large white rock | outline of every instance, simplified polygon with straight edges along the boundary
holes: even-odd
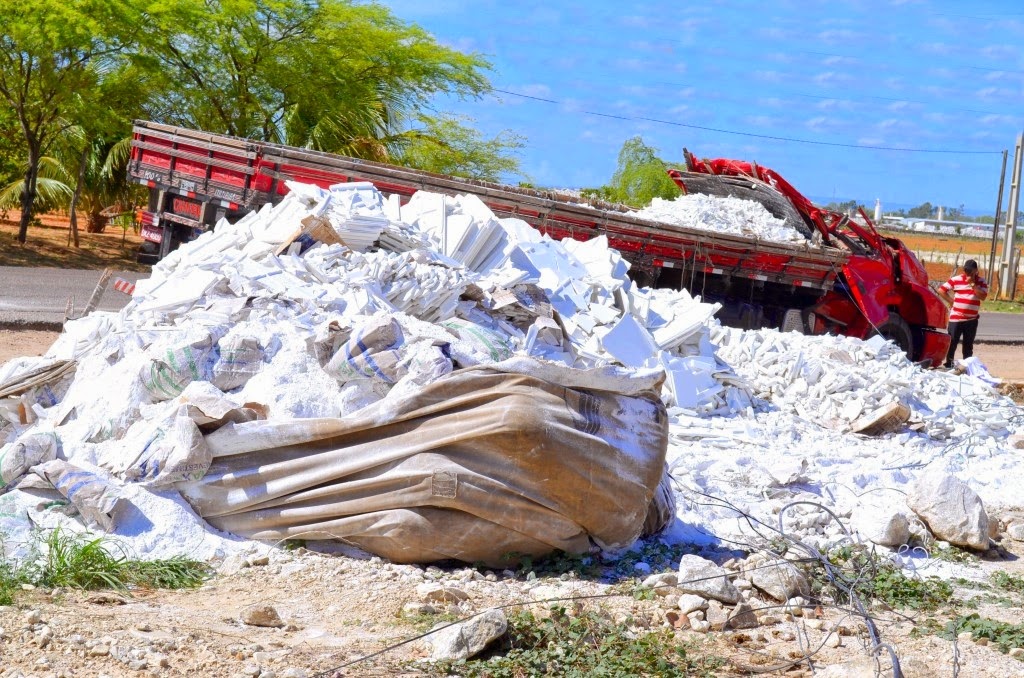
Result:
[[[727,571],[710,561],[695,555],[683,555],[680,562],[677,587],[685,593],[696,594],[728,604],[735,604],[740,601],[741,597],[739,590],[726,578]]]
[[[784,560],[773,560],[759,566],[750,573],[751,583],[758,589],[777,601],[784,602],[796,596],[809,596],[810,590],[806,577],[792,564]]]
[[[963,482],[951,475],[940,472],[928,472],[917,479],[907,497],[907,504],[927,525],[936,537],[956,545],[984,551],[989,547],[988,518],[980,497]]]
[[[490,643],[504,634],[507,628],[507,618],[501,610],[491,609],[464,622],[450,626],[425,637],[425,642],[431,646],[431,660],[438,661],[467,659],[479,653]]]
[[[894,501],[887,501],[880,499],[871,499],[865,498],[855,506],[851,518],[851,527],[865,539],[875,544],[891,547],[899,546],[907,543],[910,537],[910,524],[906,515],[906,507],[898,504]]]

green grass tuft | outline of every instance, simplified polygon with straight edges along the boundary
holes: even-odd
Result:
[[[566,616],[562,610],[556,609],[551,617],[539,619],[527,612],[516,612],[509,616],[509,629],[500,653],[488,658],[456,662],[442,662],[433,666],[443,674],[487,678],[514,678],[557,675],[572,678],[584,678],[592,676],[676,676],[709,677],[718,675],[725,662],[719,657],[696,655],[692,645],[682,645],[668,629],[649,632],[632,631],[626,624],[613,622],[594,612],[585,612],[578,616]]]
[[[210,569],[203,563],[183,557],[151,561],[133,559],[124,546],[106,537],[93,537],[58,529],[46,533],[33,548],[35,555],[19,565],[0,560],[0,604],[11,604],[15,594],[25,583],[48,588],[73,588],[86,590],[107,589],[126,591],[132,588],[156,588],[177,589],[199,587],[210,575]]]

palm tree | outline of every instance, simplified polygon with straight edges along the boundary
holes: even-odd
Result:
[[[109,221],[104,210],[115,205],[123,205],[126,209],[138,199],[138,189],[128,181],[125,169],[130,155],[130,138],[114,139],[99,137],[88,138],[81,127],[73,126],[66,129],[55,155],[44,157],[41,162],[37,188],[40,212],[66,208],[70,215],[69,242],[78,247],[78,215],[80,211],[86,215],[86,229],[88,233],[102,233]],[[0,210],[19,206],[25,185],[24,177],[0,188]]]

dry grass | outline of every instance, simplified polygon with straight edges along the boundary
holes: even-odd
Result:
[[[121,228],[108,225],[107,232],[98,234],[84,233],[84,227],[80,227],[80,248],[68,246],[68,223],[66,215],[42,215],[41,224],[30,227],[26,244],[22,245],[17,241],[18,225],[18,212],[11,212],[0,218],[0,266],[42,267],[93,270],[107,268],[118,270],[147,271],[148,267],[137,263],[134,258],[141,240],[133,231],[123,232]]]
[[[915,252],[949,252],[953,253],[962,252],[971,255],[985,255],[987,260],[991,247],[991,242],[985,239],[971,238],[962,238],[957,236],[901,231],[886,231],[884,234],[899,238],[908,248]]]

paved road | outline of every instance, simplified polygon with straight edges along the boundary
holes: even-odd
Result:
[[[1004,343],[1024,342],[1024,314],[1018,313],[1005,313],[983,312],[980,319],[977,340],[982,342],[989,341]]]
[[[80,311],[87,303],[101,275],[101,271],[66,270],[47,268],[0,267],[0,327],[33,327],[59,329],[63,322],[65,309],[69,297],[74,297],[76,308]],[[1024,314],[985,312],[982,316],[977,340],[1003,343],[1024,342]],[[123,307],[129,300],[128,296],[114,290],[110,283],[98,309],[116,311]],[[112,276],[136,281],[149,275],[145,273],[115,272]]]
[[[91,271],[45,268],[8,267],[0,266],[0,326],[48,329],[59,329],[63,322],[68,299],[73,297],[77,314],[86,306],[101,275],[101,271]],[[129,297],[113,289],[113,277],[119,277],[133,281],[149,276],[145,273],[129,272],[114,272],[98,307],[99,310],[116,311],[128,303]]]

